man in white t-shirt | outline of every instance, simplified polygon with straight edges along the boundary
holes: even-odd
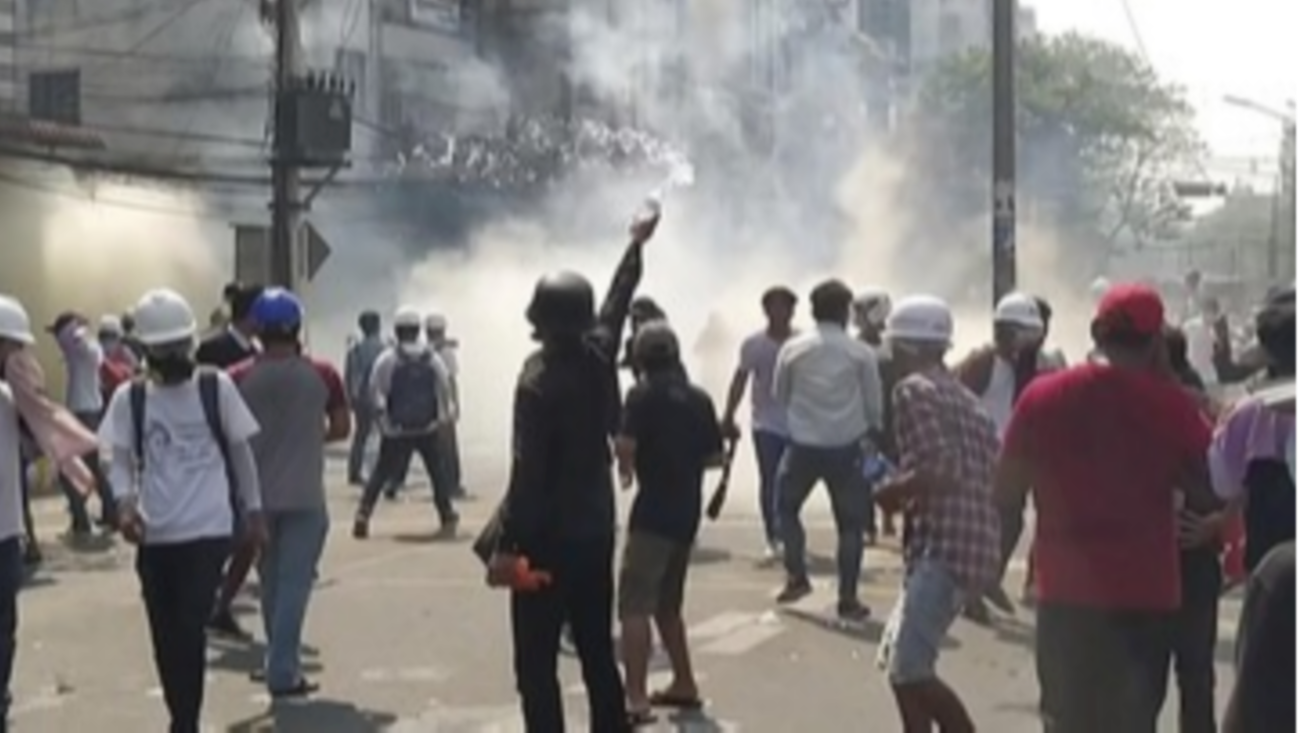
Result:
[[[795,334],[792,324],[798,297],[788,288],[777,286],[767,290],[760,301],[768,323],[764,329],[747,337],[741,345],[738,365],[730,385],[722,420],[723,435],[729,440],[738,440],[740,432],[734,418],[750,381],[754,384],[751,395],[752,416],[751,427],[759,475],[759,498],[767,545],[767,560],[772,561],[779,558],[781,544],[776,473],[788,443],[788,427],[784,407],[777,402],[772,388],[778,353],[785,342]]]
[[[199,731],[206,666],[206,624],[230,550],[238,512],[251,545],[260,546],[265,538],[258,473],[249,440],[260,429],[231,380],[223,372],[198,370],[194,357],[196,325],[192,307],[179,295],[166,289],[145,293],[134,311],[138,337],[146,351],[150,381],[125,384],[113,396],[100,429],[100,440],[111,452],[110,483],[118,505],[122,535],[138,546],[137,567],[160,680],[173,731]]]

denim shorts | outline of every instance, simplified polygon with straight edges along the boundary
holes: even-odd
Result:
[[[940,646],[959,613],[962,605],[962,591],[952,573],[941,563],[931,560],[921,560],[910,569],[899,597],[884,630],[877,659],[878,666],[886,672],[891,684],[898,685],[934,680]]]

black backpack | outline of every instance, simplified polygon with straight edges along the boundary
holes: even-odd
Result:
[[[433,354],[427,351],[417,355],[410,355],[397,351],[397,361],[390,378],[386,409],[389,424],[400,431],[419,431],[429,428],[437,421],[439,412],[439,382]]]
[[[236,480],[231,465],[229,445],[222,421],[219,402],[219,389],[218,372],[211,369],[200,369],[197,373],[198,390],[204,416],[212,436],[220,451],[230,489],[232,505],[238,507],[235,499],[237,495]],[[137,471],[142,473],[145,465],[144,436],[144,420],[146,401],[146,384],[144,380],[137,379],[130,383],[129,393],[136,464]]]

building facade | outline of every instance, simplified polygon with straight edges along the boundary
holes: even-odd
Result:
[[[19,27],[17,20],[17,0],[0,0],[0,113],[17,112],[18,71],[16,50],[17,44],[17,31]]]

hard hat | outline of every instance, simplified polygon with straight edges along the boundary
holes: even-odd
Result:
[[[533,296],[526,313],[527,320],[541,336],[562,335],[577,335],[585,332],[593,326],[595,321],[594,291],[590,283],[584,276],[572,271],[562,271],[543,276],[536,284]]]
[[[262,291],[254,302],[250,311],[251,318],[261,328],[276,331],[291,331],[301,326],[305,315],[305,309],[296,295],[284,288],[272,287]]]
[[[183,296],[169,289],[156,289],[145,293],[136,304],[133,315],[135,320],[137,339],[146,346],[155,346],[173,343],[193,338],[197,328],[195,317],[190,305]]]
[[[1091,284],[1089,289],[1092,296],[1097,299],[1101,298],[1111,288],[1111,283],[1106,277],[1097,277]]]
[[[1003,297],[996,305],[993,322],[1010,324],[1033,329],[1040,329],[1044,327],[1036,299],[1029,295],[1015,291]]]
[[[633,354],[637,360],[674,360],[679,358],[680,350],[678,338],[667,321],[662,318],[645,322],[637,332],[632,342]]]
[[[892,307],[891,299],[887,291],[880,287],[872,286],[864,289],[857,294],[853,302],[854,311],[859,319],[874,325],[884,325],[889,317]]]
[[[943,299],[928,295],[913,295],[901,299],[892,310],[887,319],[884,337],[893,341],[906,341],[946,346],[951,344],[953,332],[953,319],[950,307]]]
[[[30,318],[24,306],[16,299],[7,295],[0,295],[0,337],[23,344],[33,344],[35,339],[31,331]]]
[[[430,313],[425,316],[424,323],[425,329],[429,331],[445,331],[448,327],[448,320],[445,315],[438,313]]]
[[[409,306],[405,306],[398,309],[394,318],[394,329],[409,328],[420,328],[423,320],[418,310]]]
[[[124,334],[123,324],[121,318],[113,314],[106,314],[101,316],[98,326],[98,334],[106,336],[120,336]]]

